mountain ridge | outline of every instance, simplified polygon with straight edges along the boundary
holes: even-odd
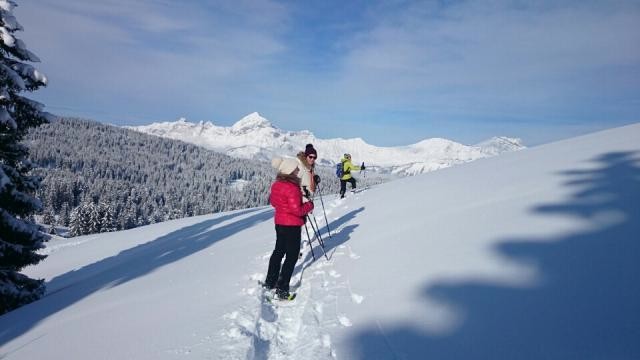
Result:
[[[257,112],[252,112],[229,127],[218,126],[209,121],[196,123],[188,122],[184,117],[174,122],[160,122],[139,126],[124,126],[126,128],[157,136],[181,140],[235,157],[266,161],[275,156],[293,156],[311,142],[319,153],[318,165],[330,166],[339,160],[344,153],[350,153],[355,162],[365,162],[369,168],[377,172],[394,174],[402,176],[413,175],[487,157],[499,155],[504,152],[515,151],[525,148],[520,139],[501,136],[497,136],[475,145],[466,145],[442,138],[430,138],[411,145],[392,147],[380,147],[369,144],[361,138],[345,138],[319,139],[310,130],[290,131],[277,128],[272,122],[262,116]]]

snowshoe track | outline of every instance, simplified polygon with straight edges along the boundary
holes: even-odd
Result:
[[[335,270],[333,264],[335,260],[345,261],[355,261],[359,258],[346,243],[334,247],[329,262],[318,253],[315,262],[308,251],[305,235],[303,233],[303,257],[298,262],[291,280],[291,291],[297,292],[296,300],[288,302],[269,302],[265,297],[264,291],[259,283],[264,277],[264,273],[255,273],[247,276],[247,285],[242,290],[245,300],[238,310],[227,315],[231,325],[223,333],[226,340],[219,358],[225,359],[270,360],[298,359],[335,360],[337,357],[329,331],[338,327],[349,327],[353,325],[347,314],[341,312],[338,305],[342,298],[356,304],[362,303],[364,297],[352,292],[350,280]],[[270,252],[254,257],[250,268],[266,270]],[[327,216],[337,209],[345,207],[344,200],[337,199],[327,204]],[[338,235],[346,224],[342,224],[331,232]]]

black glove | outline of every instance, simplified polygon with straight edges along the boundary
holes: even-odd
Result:
[[[320,175],[315,174],[313,178],[315,183],[318,184],[320,183],[321,179],[319,176]]]

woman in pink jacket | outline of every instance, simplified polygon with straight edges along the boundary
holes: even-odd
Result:
[[[297,159],[275,158],[272,162],[273,166],[278,169],[276,180],[271,186],[270,203],[275,209],[274,222],[275,220],[276,240],[275,248],[270,258],[268,270],[264,285],[268,289],[275,288],[277,297],[283,299],[289,299],[289,282],[296,264],[301,245],[301,228],[304,223],[304,217],[313,210],[313,202],[307,202],[303,204],[300,188],[300,180],[297,175],[299,170]],[[280,263],[285,256],[284,265]]]

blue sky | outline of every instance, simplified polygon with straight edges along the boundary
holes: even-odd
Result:
[[[257,110],[277,127],[288,130],[308,129],[320,138],[359,137],[377,146],[407,145],[430,137],[444,137],[471,145],[495,135],[521,137],[530,146],[602,129],[640,121],[640,1],[400,1],[280,1],[258,0],[221,1],[115,0],[22,0],[13,12],[25,30],[17,35],[43,60],[37,67],[49,77],[49,86],[30,96],[46,105],[51,113],[80,116],[118,125],[135,125],[186,118],[190,121],[209,121],[226,126]]]

